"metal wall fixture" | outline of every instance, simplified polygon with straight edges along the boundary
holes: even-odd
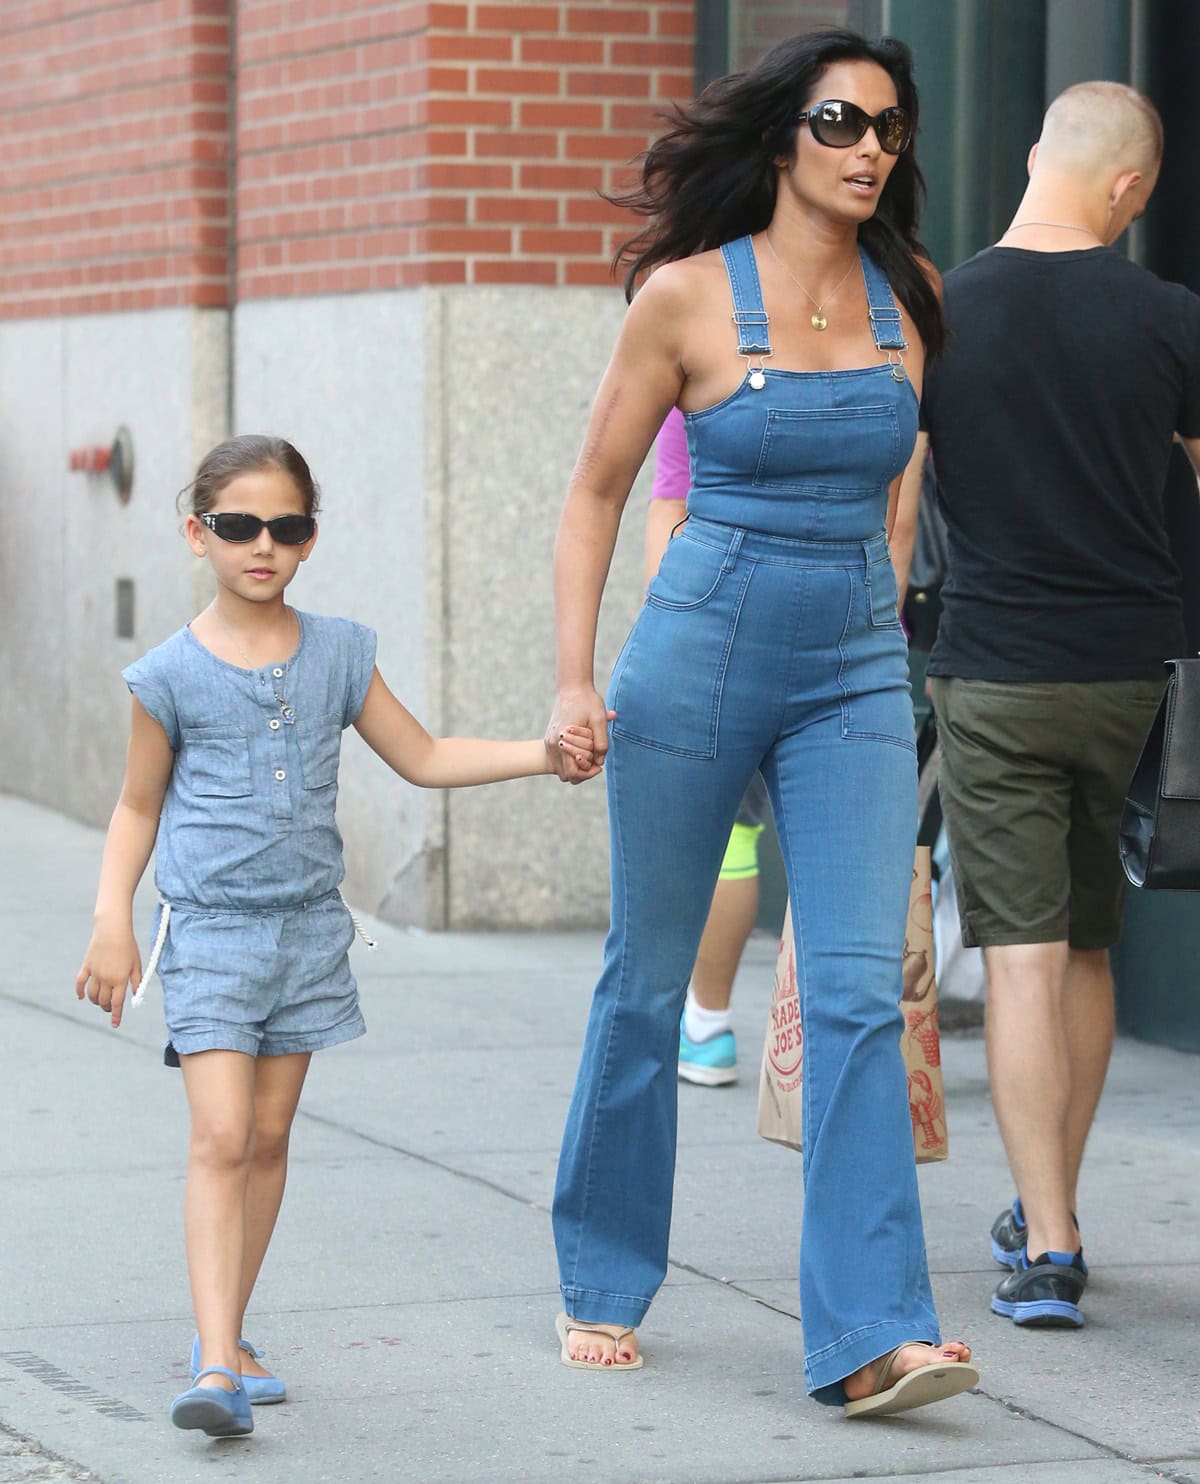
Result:
[[[111,445],[107,448],[95,446],[71,450],[69,456],[69,467],[71,471],[98,474],[108,473],[121,503],[127,503],[132,493],[134,474],[134,455],[132,435],[127,426],[121,426],[117,430]]]

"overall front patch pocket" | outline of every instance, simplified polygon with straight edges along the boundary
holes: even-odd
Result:
[[[340,713],[331,713],[305,726],[298,720],[297,729],[304,785],[306,789],[326,788],[337,781],[342,730]]]
[[[769,409],[753,483],[755,487],[791,492],[810,492],[833,497],[860,498],[875,494],[903,468],[896,408],[885,404],[848,408]]]
[[[176,766],[185,789],[197,796],[235,798],[252,794],[252,779],[248,736],[243,728],[233,727],[182,728],[181,747],[176,760]]]
[[[611,730],[616,737],[682,756],[709,760],[716,756],[722,691],[740,610],[754,568],[747,566],[710,575],[708,594],[690,602],[663,600],[664,585],[648,597],[614,669],[607,705],[618,713]],[[694,591],[705,585],[699,572],[694,572]],[[709,549],[718,563],[724,563],[723,552]]]

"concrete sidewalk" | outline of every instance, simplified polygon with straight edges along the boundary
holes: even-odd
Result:
[[[987,1099],[981,1042],[971,1038],[944,1041],[953,1157],[921,1172],[931,1259],[945,1333],[971,1340],[984,1378],[978,1394],[890,1421],[854,1424],[804,1398],[794,1272],[801,1202],[799,1157],[753,1135],[757,1058],[769,995],[774,944],[752,942],[734,1001],[745,1075],[733,1090],[681,1089],[680,1151],[670,1277],[642,1332],[647,1368],[634,1376],[590,1376],[560,1367],[552,1323],[558,1304],[548,1207],[557,1148],[600,949],[600,936],[420,935],[382,926],[378,953],[354,950],[370,1032],[366,1040],[317,1056],[296,1127],[289,1192],[247,1329],[289,1383],[289,1405],[257,1411],[253,1438],[217,1443],[170,1428],[166,1408],[185,1381],[191,1330],[180,1217],[187,1126],[179,1074],[161,1067],[161,1009],[156,985],[118,1034],[71,990],[88,931],[102,836],[16,799],[0,797],[3,1045],[0,1070],[6,1138],[0,1153],[0,1481],[97,1479],[109,1484],[188,1484],[243,1475],[261,1484],[379,1481],[516,1484],[571,1480],[704,1484],[892,1478],[955,1484],[1129,1484],[1155,1478],[1200,1482],[1200,1143],[1200,1060],[1126,1041],[1120,1045],[1090,1153],[1081,1213],[1093,1275],[1084,1332],[1020,1332],[986,1308],[999,1272],[988,1258],[987,1227],[1010,1193]]]

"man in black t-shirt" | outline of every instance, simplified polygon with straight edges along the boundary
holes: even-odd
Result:
[[[1118,83],[1084,83],[1055,99],[1030,159],[1030,183],[1012,224],[999,243],[945,276],[949,348],[927,377],[922,414],[936,461],[950,555],[940,628],[929,666],[943,749],[941,785],[965,941],[985,948],[989,981],[987,1035],[992,1097],[1019,1196],[992,1227],[992,1254],[1011,1271],[996,1290],[991,1308],[1021,1324],[1079,1326],[1086,1274],[1075,1211],[1079,1166],[1111,1054],[1114,1014],[1107,950],[1120,935],[1123,884],[1117,845],[1121,802],[1164,684],[1164,660],[1185,652],[1179,572],[1168,547],[1162,497],[1175,436],[1200,471],[1200,298],[1145,271],[1111,249],[1152,193],[1161,159],[1162,126],[1150,102]]]

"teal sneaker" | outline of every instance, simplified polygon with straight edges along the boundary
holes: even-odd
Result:
[[[727,1030],[703,1042],[694,1042],[688,1036],[681,1019],[678,1075],[681,1080],[704,1086],[717,1086],[735,1083],[737,1079],[736,1064],[736,1041],[732,1031]]]

